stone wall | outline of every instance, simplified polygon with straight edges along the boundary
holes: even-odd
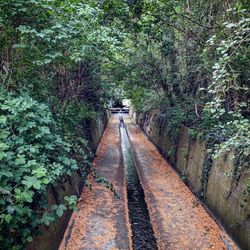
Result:
[[[27,247],[28,250],[57,250],[60,244],[70,218],[72,213],[71,211],[66,211],[60,219],[55,223],[50,223],[49,227],[45,226],[41,227],[41,234],[34,237],[33,240]],[[59,204],[63,201],[63,197],[69,195],[79,195],[83,188],[83,184],[82,179],[76,171],[71,177],[65,177],[64,184],[59,186],[59,185],[55,187],[48,190],[49,204],[51,205],[55,204]],[[99,114],[99,117],[97,119],[90,122],[89,139],[89,145],[93,152],[95,152],[97,148],[102,135],[107,125],[108,119],[109,114]]]
[[[236,242],[240,245],[242,249],[250,249],[250,197],[247,188],[250,178],[250,167],[241,172],[237,179],[233,178],[234,164],[234,153],[232,152],[213,162],[207,179],[204,181],[203,173],[206,163],[206,142],[192,139],[189,137],[190,129],[186,127],[180,126],[173,129],[169,130],[168,121],[164,115],[152,112],[153,113],[145,113],[135,116],[137,122],[151,141],[154,143],[159,150],[177,170],[181,176],[183,180],[187,182],[192,191],[197,195],[203,193],[204,197],[203,202],[232,236]]]

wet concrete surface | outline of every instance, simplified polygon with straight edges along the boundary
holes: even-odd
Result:
[[[203,250],[207,249],[226,250],[239,249],[224,231],[213,219],[192,193],[187,186],[183,183],[178,175],[170,166],[160,154],[156,148],[147,138],[140,128],[130,119],[126,117],[125,122],[127,126],[130,141],[135,158],[138,172],[145,195],[145,197],[149,211],[151,221],[156,236],[159,249],[178,250]]]
[[[121,140],[125,171],[127,192],[128,196],[128,207],[130,223],[131,224],[133,249],[136,250],[149,250],[153,249],[158,250],[157,245],[153,230],[151,224],[143,189],[142,189],[136,168],[129,140],[126,129],[122,122],[120,128],[121,136]]]
[[[118,199],[105,187],[99,184],[93,183],[93,192],[86,188],[83,191],[78,206],[79,210],[73,213],[59,250],[99,250],[132,249],[131,235],[127,208],[127,196],[124,177],[125,179],[123,164],[119,132],[119,121],[117,117],[111,117],[107,128],[104,133],[97,151],[97,156],[94,160],[95,167],[99,175],[101,175],[111,182],[120,195],[120,199]]]

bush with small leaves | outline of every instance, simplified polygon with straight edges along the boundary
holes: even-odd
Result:
[[[83,173],[88,171],[89,164],[86,153],[81,149],[81,145],[75,145],[61,135],[60,131],[57,127],[47,106],[36,101],[27,95],[21,95],[17,97],[7,93],[1,88],[0,97],[0,157],[1,161],[0,166],[0,244],[3,249],[21,249],[27,242],[32,240],[32,232],[38,229],[41,224],[47,225],[51,222],[62,216],[67,207],[71,209],[75,209],[76,201],[76,196],[65,197],[65,204],[56,204],[52,206],[48,206],[48,188],[55,183],[60,182],[62,177],[69,176],[76,170],[81,170]]]

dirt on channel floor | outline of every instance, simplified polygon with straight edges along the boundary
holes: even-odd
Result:
[[[236,245],[218,224],[214,220],[200,203],[189,189],[181,180],[179,176],[165,160],[161,155],[156,148],[148,139],[139,127],[129,117],[124,121],[126,122],[131,145],[134,153],[137,166],[137,170],[143,187],[148,208],[151,220],[156,237],[159,249],[178,250],[199,250],[212,249],[221,250],[223,249],[228,250],[239,249]]]
[[[149,212],[150,218],[157,241],[158,249],[166,250],[203,250],[208,249],[223,250],[236,250],[238,248],[228,235],[219,226],[213,219],[188,188],[180,179],[178,175],[165,160],[154,146],[147,138],[141,130],[128,116],[125,120],[141,184],[144,190],[145,198]],[[117,199],[109,190],[98,184],[93,184],[93,192],[84,187],[78,206],[79,210],[73,213],[59,250],[107,250],[124,249],[128,250],[132,249],[131,232],[128,215],[126,186],[119,130],[119,119],[114,115],[110,120],[107,128],[100,143],[94,163],[99,174],[105,177],[114,184],[114,186],[120,194],[121,198]]]
[[[126,203],[127,195],[125,185],[123,164],[120,141],[119,130],[119,122],[117,117],[111,117],[108,126],[105,131],[96,154],[97,156],[94,160],[95,167],[98,173],[112,182],[115,188],[120,193],[120,199],[118,199],[104,186],[93,182],[93,191],[91,191],[87,188],[84,188],[78,206],[78,211],[73,213],[59,250],[100,250],[131,249],[131,244],[130,228]]]

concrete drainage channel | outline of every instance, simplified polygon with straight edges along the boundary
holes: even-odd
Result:
[[[115,185],[116,189],[120,194],[121,199],[115,199],[114,195],[103,186],[93,182],[93,190],[84,189],[78,204],[79,210],[73,214],[59,250],[76,250],[83,249],[87,250],[116,249],[172,249],[231,249],[235,250],[239,249],[226,233],[215,222],[201,204],[197,203],[197,199],[180,179],[179,175],[173,170],[139,128],[128,116],[124,116],[127,123],[126,127],[119,128],[118,116],[114,115],[111,119],[102,139],[94,163],[99,174],[104,176]],[[119,117],[123,126],[122,116]]]
[[[152,249],[156,250],[158,249],[155,236],[152,227],[146,203],[144,197],[144,192],[141,186],[140,182],[133,157],[133,155],[126,128],[123,121],[121,119],[120,126],[121,140],[124,162],[126,178],[126,184],[128,199],[128,203],[129,217],[131,226],[132,234],[133,249],[135,250],[144,249],[142,250]]]

